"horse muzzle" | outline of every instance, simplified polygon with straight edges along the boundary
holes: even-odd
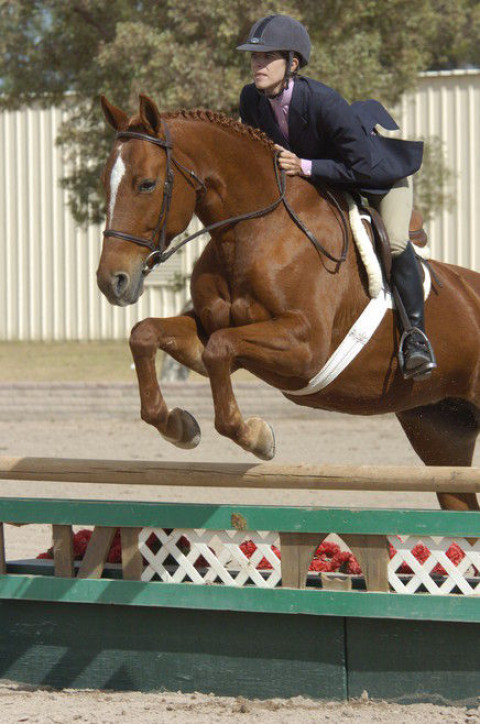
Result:
[[[120,270],[105,273],[100,266],[97,272],[97,281],[98,287],[112,305],[121,306],[121,307],[131,305],[137,302],[144,290],[144,278],[141,267],[133,274]]]

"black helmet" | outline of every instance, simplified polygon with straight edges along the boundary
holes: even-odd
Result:
[[[279,51],[288,51],[297,53],[300,59],[300,67],[306,66],[309,60],[311,44],[307,30],[301,23],[286,15],[275,14],[263,18],[254,24],[245,43],[237,47],[237,50],[258,52]]]

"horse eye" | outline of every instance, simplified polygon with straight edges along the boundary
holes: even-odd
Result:
[[[139,184],[139,191],[142,192],[150,192],[154,190],[156,186],[156,181],[151,179],[146,179]]]

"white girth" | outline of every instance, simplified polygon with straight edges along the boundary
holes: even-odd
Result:
[[[293,391],[283,390],[284,394],[291,396],[303,396],[313,394],[323,389],[336,379],[346,367],[350,364],[369,341],[380,324],[387,310],[394,308],[394,304],[391,292],[383,283],[380,265],[374,251],[369,237],[362,222],[362,218],[370,217],[361,217],[357,207],[352,198],[346,194],[349,207],[349,215],[352,231],[368,275],[371,300],[338,347],[322,368],[303,389]],[[424,264],[424,297],[428,298],[431,287],[431,278],[428,267]]]

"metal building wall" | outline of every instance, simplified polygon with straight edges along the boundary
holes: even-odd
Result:
[[[454,208],[450,211],[445,210],[427,224],[433,258],[471,268],[480,271],[480,256],[478,234],[480,230],[480,205],[478,201],[480,190],[480,70],[464,70],[426,73],[420,76],[416,92],[404,97],[402,101],[402,135],[412,138],[437,136],[443,141],[447,164],[454,173],[451,188],[456,201]]]
[[[0,112],[0,340],[80,340],[125,338],[135,322],[148,316],[168,316],[179,312],[187,299],[187,289],[178,289],[178,275],[190,273],[197,253],[205,244],[196,241],[149,277],[144,295],[135,307],[113,308],[101,295],[96,286],[95,273],[101,246],[101,229],[93,226],[86,230],[76,226],[68,210],[66,193],[58,186],[65,169],[60,150],[55,145],[55,138],[64,113],[58,109],[40,110],[26,109],[20,112]],[[412,138],[435,135],[444,140],[448,166],[455,172],[454,187],[457,203],[452,211],[445,211],[428,224],[433,257],[480,270],[480,254],[477,248],[477,234],[480,228],[480,205],[477,201],[480,180],[479,131],[480,105],[480,70],[422,74],[416,92],[404,98],[401,105],[402,135]]]
[[[167,266],[149,276],[144,293],[137,306],[125,308],[113,308],[97,289],[95,275],[102,242],[101,228],[94,226],[84,229],[75,224],[67,206],[67,193],[60,188],[59,181],[65,173],[61,151],[54,142],[65,113],[56,108],[45,110],[26,109],[20,112],[0,112],[0,340],[69,340],[124,339],[137,321],[148,316],[167,316],[178,313],[186,301],[187,290],[178,288],[178,276],[193,265],[189,252],[173,257]],[[193,229],[198,228],[198,222],[193,221]]]

